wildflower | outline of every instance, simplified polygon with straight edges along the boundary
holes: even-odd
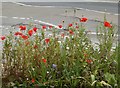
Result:
[[[46,26],[44,25],[43,24],[42,29],[46,29]]]
[[[61,35],[64,39],[65,34],[64,36],[64,33],[61,33]]]
[[[51,29],[53,26],[50,25],[49,28]]]
[[[37,49],[39,47],[36,45],[34,45],[34,49]]]
[[[80,19],[80,22],[85,22],[89,19],[83,17],[83,18]]]
[[[84,54],[84,57],[87,57],[88,55],[89,54]]]
[[[78,25],[77,21],[75,24],[76,25]]]
[[[109,22],[105,21],[104,24],[105,27],[111,28],[112,26]]]
[[[90,64],[93,62],[91,59],[86,59],[86,61],[89,65]]]
[[[52,64],[52,68],[56,69],[57,65],[56,64]]]
[[[58,25],[59,28],[62,28],[62,25]]]
[[[50,39],[48,38],[47,39],[46,37],[45,42],[47,45],[50,41]]]
[[[29,41],[25,41],[25,45],[27,46],[31,43]]]
[[[80,26],[76,26],[76,29],[80,28],[78,27]]]
[[[65,48],[68,50],[71,48],[67,47]]]
[[[20,36],[25,40],[28,39],[28,36],[24,35]]]
[[[7,37],[3,36],[2,35],[1,40],[5,40],[5,38]]]
[[[64,23],[66,21],[63,20],[62,22]]]
[[[33,28],[34,32],[37,32],[38,29],[35,27]]]
[[[71,35],[75,33],[71,30],[69,30],[69,32]]]
[[[69,24],[69,27],[72,27],[72,24]]]
[[[18,35],[22,35],[22,33],[20,32],[15,32],[15,34],[13,35],[17,36]]]
[[[26,26],[19,26],[20,30],[26,30]]]
[[[31,37],[33,33],[33,30],[29,30],[28,33]]]
[[[35,83],[35,79],[33,77],[31,81],[33,83]]]
[[[43,57],[42,62],[46,63],[48,61],[44,58]]]
[[[51,72],[47,71],[47,75],[48,74]]]

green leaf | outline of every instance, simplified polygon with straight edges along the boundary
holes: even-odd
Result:
[[[109,84],[113,84],[113,85],[117,83],[116,78],[115,80],[115,75],[114,74],[106,73],[105,76],[106,81],[107,80]]]
[[[92,75],[91,76],[92,84],[95,80],[95,76],[93,75]]]

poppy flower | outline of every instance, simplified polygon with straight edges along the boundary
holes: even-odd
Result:
[[[5,38],[7,37],[3,36],[2,35],[1,40],[5,40]]]
[[[69,24],[69,27],[72,27],[72,24]]]
[[[80,22],[86,22],[88,19],[84,17],[80,19]]]
[[[43,58],[42,61],[42,62],[46,63],[47,61],[47,60]]]
[[[50,25],[49,28],[51,29],[53,26]]]
[[[28,33],[31,37],[33,33],[33,30],[29,30]]]
[[[15,36],[22,35],[22,33],[20,32],[15,32],[14,36],[15,34]]]
[[[45,39],[46,44],[48,44],[50,41],[50,39],[48,38]]]
[[[34,32],[37,32],[38,29],[35,27],[33,28]]]
[[[105,21],[104,24],[105,27],[111,28],[112,26],[109,22]]]
[[[66,21],[63,20],[62,22],[64,23]]]
[[[26,30],[26,26],[19,26],[20,30]]]
[[[61,35],[63,38],[65,36],[63,32]]]
[[[80,26],[76,26],[76,29],[80,28],[78,27]]]
[[[28,41],[26,41],[25,44],[27,46],[31,43]]]
[[[62,25],[58,25],[59,28],[62,28]]]
[[[44,25],[43,24],[42,29],[46,29],[46,26]]]
[[[34,45],[34,49],[37,49],[39,47],[36,45]]]
[[[87,57],[88,55],[89,54],[84,54],[84,57]]]
[[[33,77],[31,81],[33,83],[35,83],[35,79]]]
[[[78,25],[77,21],[75,24],[76,25]]]
[[[71,30],[69,30],[69,32],[71,35],[75,33]]]
[[[89,65],[90,64],[93,62],[91,59],[86,59],[86,61]]]
[[[24,35],[20,36],[25,40],[29,38],[28,36]]]

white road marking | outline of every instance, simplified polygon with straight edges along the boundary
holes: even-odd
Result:
[[[6,16],[0,16],[0,18],[9,18]]]
[[[88,9],[80,8],[76,7],[76,9],[81,10],[92,11],[92,12],[101,13],[109,14],[110,16],[110,14],[113,15],[120,15],[120,14],[114,13],[116,14],[112,13],[111,13],[100,11]]]
[[[38,21],[41,23],[46,25],[50,25],[55,27],[56,28],[60,28],[58,26],[53,24],[41,21]]]
[[[120,14],[115,14],[113,15],[118,15],[116,16],[120,15]]]
[[[56,28],[60,28],[58,26],[50,23],[38,20],[35,20],[33,21],[41,23],[45,25],[50,25]],[[28,19],[29,21],[30,18],[18,17],[14,16],[16,17],[12,17],[10,18],[17,19],[24,19],[22,20]],[[3,16],[1,17],[6,17],[9,18],[7,16]]]
[[[6,28],[4,29],[8,29],[10,28]]]
[[[11,18],[18,19],[18,17],[17,17],[13,17]]]
[[[31,18],[26,18],[28,20]]]
[[[39,20],[34,20],[35,22],[39,22]]]
[[[104,13],[108,14],[116,15],[120,15],[120,14],[115,13],[115,14],[114,13],[110,13],[101,11],[93,10],[82,8],[75,7],[77,8],[75,9],[87,10],[87,11],[91,11],[99,13]],[[21,3],[15,2],[11,2],[13,3],[24,6],[35,7],[57,7],[55,6],[38,6],[28,5]],[[107,2],[109,3],[119,3],[114,1],[109,1]],[[102,1],[100,2],[106,2],[108,1]],[[96,2],[98,2],[97,0]]]
[[[26,19],[21,17],[18,19],[24,19],[22,20]]]

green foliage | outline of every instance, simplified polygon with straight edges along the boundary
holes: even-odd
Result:
[[[74,25],[71,27],[68,27],[69,30],[73,30],[71,31],[75,33],[69,33],[69,31],[64,32],[65,36],[60,36],[61,32],[57,30],[59,29],[53,28],[51,29],[53,34],[52,35],[54,36],[49,37],[49,40],[46,40],[45,31],[42,29],[38,29],[38,30],[35,35],[30,36],[25,31],[23,33],[29,36],[30,37],[29,38],[25,40],[20,36],[15,36],[14,33],[10,33],[10,35],[5,37],[3,49],[2,58],[2,59],[6,61],[3,63],[4,72],[3,73],[3,88],[10,87],[20,87],[24,88],[29,87],[27,88],[42,87],[47,88],[49,87],[70,88],[117,88],[117,80],[118,74],[117,70],[118,66],[118,56],[117,47],[114,49],[112,49],[113,43],[116,36],[115,35],[115,27],[110,28],[106,27],[105,27],[102,22],[98,27],[96,31],[99,42],[97,49],[91,41],[87,36],[86,30],[83,25],[84,24],[78,25],[80,29],[76,29]],[[48,41],[48,43],[45,42]],[[38,31],[40,30],[41,32]]]

